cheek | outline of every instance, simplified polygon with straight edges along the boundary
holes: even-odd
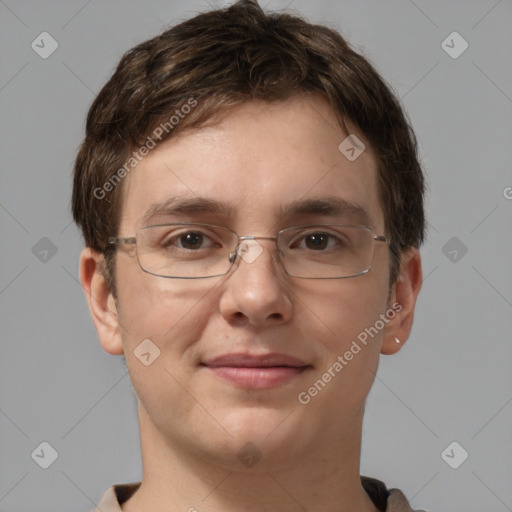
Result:
[[[385,312],[386,308],[387,288],[379,282],[383,280],[375,275],[368,274],[358,277],[342,280],[337,283],[327,283],[316,289],[314,294],[306,295],[304,312],[317,327],[321,342],[327,349],[329,353],[343,351],[363,332],[375,324],[381,314]]]
[[[340,422],[350,421],[351,415],[359,410],[364,403],[374,380],[378,367],[383,331],[380,315],[386,312],[387,290],[385,286],[378,286],[376,280],[367,275],[345,281],[329,291],[326,286],[318,295],[313,307],[311,294],[308,303],[309,309],[305,308],[304,314],[315,326],[315,337],[319,347],[318,353],[321,357],[314,373],[296,397],[301,406],[307,405],[312,418],[325,416],[325,410],[329,410],[333,425],[339,426]],[[303,325],[307,326],[307,321],[303,321]]]
[[[117,275],[122,276],[118,281],[119,305],[119,319],[127,364],[129,359],[136,357],[134,353],[143,341],[148,339],[160,349],[159,359],[170,367],[177,359],[181,359],[187,348],[201,337],[216,306],[213,302],[214,290],[221,278],[214,278],[202,281],[192,280],[166,279],[143,272],[136,262],[124,258],[119,263]]]
[[[123,258],[119,263],[118,269],[119,317],[126,362],[135,391],[143,407],[151,416],[161,419],[163,425],[172,425],[172,415],[185,414],[190,406],[187,400],[183,400],[184,393],[180,383],[186,383],[188,378],[184,373],[186,365],[181,364],[182,357],[186,352],[187,347],[199,338],[208,320],[205,303],[203,296],[209,291],[203,282],[201,286],[190,281],[165,279],[145,273],[134,263]],[[173,403],[173,409],[162,409],[162,404]],[[215,286],[213,280],[209,287]]]

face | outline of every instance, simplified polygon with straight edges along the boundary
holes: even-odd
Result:
[[[358,426],[377,367],[381,345],[394,321],[387,317],[389,284],[389,249],[386,243],[376,243],[373,265],[369,273],[346,279],[302,279],[288,276],[279,263],[274,240],[257,240],[262,252],[253,262],[240,258],[227,275],[205,279],[167,279],[146,273],[139,267],[133,248],[119,248],[115,267],[118,290],[117,313],[120,327],[119,338],[138,399],[140,419],[144,427],[168,442],[230,466],[243,445],[250,441],[269,460],[286,465],[290,453],[315,454]],[[182,134],[150,152],[125,180],[119,237],[134,236],[136,229],[148,224],[168,222],[198,222],[228,227],[240,235],[272,237],[282,228],[315,224],[361,224],[363,218],[351,211],[278,214],[292,202],[334,197],[363,209],[368,219],[364,222],[378,235],[385,235],[383,214],[378,199],[376,161],[363,134],[349,127],[366,146],[366,150],[352,162],[337,148],[348,135],[339,128],[333,112],[323,98],[298,96],[280,103],[247,102],[233,110],[219,124]],[[218,369],[204,363],[229,354],[267,355],[272,352],[299,359],[301,368],[233,369],[233,361]],[[172,198],[205,198],[230,205],[230,212],[200,211],[154,215],[146,224],[141,220],[152,206]],[[147,367],[136,356],[137,347],[148,338],[161,351]]]

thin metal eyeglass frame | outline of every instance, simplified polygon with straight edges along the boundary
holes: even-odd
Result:
[[[373,263],[373,259],[375,247],[375,242],[390,243],[390,239],[384,235],[376,235],[372,229],[366,226],[361,226],[342,224],[316,224],[292,227],[281,229],[275,237],[256,236],[250,235],[240,236],[234,231],[229,228],[222,226],[200,223],[165,223],[146,226],[137,229],[136,233],[141,230],[153,227],[174,226],[202,226],[226,230],[236,235],[238,241],[234,250],[229,254],[228,258],[231,264],[227,271],[223,273],[210,276],[189,277],[177,276],[170,276],[154,273],[147,270],[143,267],[139,259],[137,248],[136,236],[132,237],[119,237],[111,236],[107,239],[109,244],[118,245],[130,245],[135,246],[137,260],[140,267],[146,273],[159,277],[171,279],[206,279],[214,277],[219,277],[228,274],[234,266],[240,245],[240,241],[261,239],[276,240],[276,248],[279,254],[279,248],[277,244],[277,239],[281,233],[286,231],[307,228],[335,226],[340,227],[354,228],[366,230],[372,234],[373,244],[371,261],[369,267],[358,273],[347,276],[335,277],[306,277],[296,276],[289,273],[279,257],[279,260],[284,270],[287,275],[301,279],[344,279],[363,275],[371,270]]]

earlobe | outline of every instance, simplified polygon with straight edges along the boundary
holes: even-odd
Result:
[[[389,321],[384,334],[384,340],[381,349],[381,353],[387,355],[394,354],[399,351],[407,340],[412,329],[416,302],[422,283],[422,276],[421,259],[418,249],[412,248],[407,251],[403,256],[399,274],[396,282],[393,286],[393,291],[389,307],[394,309],[396,313],[394,317]]]
[[[113,355],[121,355],[124,353],[118,319],[118,314],[116,304],[113,295],[108,287],[101,271],[101,266],[104,261],[104,256],[95,252],[91,248],[87,247],[82,251],[80,258],[80,278],[82,285],[89,307],[93,321],[101,343],[105,351]]]

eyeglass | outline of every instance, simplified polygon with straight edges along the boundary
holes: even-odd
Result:
[[[275,237],[240,236],[229,228],[209,224],[189,223],[171,223],[151,225],[138,229],[134,237],[109,237],[108,244],[135,245],[138,262],[143,271],[153,275],[168,278],[193,279],[215,277],[227,274],[233,266],[239,255],[248,261],[244,256],[250,246],[240,241],[262,239],[275,239],[280,261],[286,273],[293,277],[308,279],[329,279],[354,277],[367,273],[372,267],[374,251],[374,242],[390,243],[386,236],[378,236],[368,227],[334,224],[293,227],[280,230]],[[253,250],[262,250],[257,243]]]

